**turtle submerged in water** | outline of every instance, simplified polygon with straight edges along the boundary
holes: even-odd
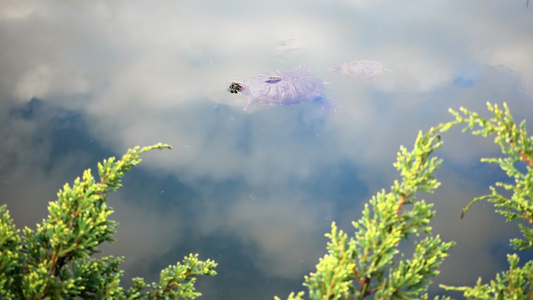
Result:
[[[364,78],[373,79],[378,76],[382,74],[385,70],[390,71],[390,70],[384,68],[383,64],[379,61],[371,60],[353,60],[355,61],[344,62],[340,67],[336,67],[331,69],[332,72],[337,72],[339,71],[343,74],[348,77],[359,78]]]
[[[324,110],[331,112],[338,108],[338,103],[331,99],[323,97],[324,84],[321,80],[310,74],[309,69],[305,67],[300,67],[293,71],[280,71],[276,70],[263,73],[246,79],[243,83],[237,82],[233,82],[229,85],[228,89],[232,94],[241,93],[249,98],[249,102],[244,109],[245,110],[253,104],[276,105],[283,105],[300,104],[310,102],[315,102],[322,106]]]

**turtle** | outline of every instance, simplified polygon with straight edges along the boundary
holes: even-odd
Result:
[[[255,103],[267,105],[287,105],[314,102],[322,106],[325,111],[332,112],[338,108],[338,103],[331,99],[323,96],[324,84],[321,80],[314,76],[309,72],[309,68],[302,66],[292,71],[282,71],[276,70],[270,71],[250,77],[242,82],[233,82],[228,86],[228,91],[233,94],[239,93],[249,97],[249,103],[243,108],[245,110]]]
[[[384,70],[386,70],[381,62],[374,60],[355,60],[353,61],[345,62],[339,67],[332,68],[331,71],[334,72],[340,71],[340,72],[349,77],[362,78],[366,78],[373,79],[383,73]]]

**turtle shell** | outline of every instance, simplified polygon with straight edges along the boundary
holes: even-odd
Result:
[[[324,83],[319,79],[311,74],[308,68],[304,67],[300,67],[293,71],[280,71],[276,70],[253,76],[242,83],[233,82],[230,86],[228,90],[233,93],[239,92],[249,98],[250,102],[246,105],[245,110],[252,104],[277,105],[285,105],[298,104],[310,102],[316,102],[323,106],[325,110],[332,111],[336,110],[338,105],[335,101],[323,97]]]

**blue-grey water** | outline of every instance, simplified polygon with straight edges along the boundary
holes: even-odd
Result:
[[[360,217],[363,204],[380,189],[389,187],[398,176],[393,166],[399,146],[411,147],[418,131],[452,119],[447,109],[463,106],[489,117],[485,102],[508,103],[516,121],[533,119],[533,7],[526,7],[526,0],[464,0],[390,1],[381,0],[219,1],[20,1],[3,0],[0,5],[0,203],[6,203],[19,228],[32,227],[46,217],[48,202],[56,199],[57,189],[106,157],[123,154],[128,148],[163,142],[174,146],[174,150],[147,153],[141,165],[125,176],[123,189],[110,196],[109,203],[115,210],[113,218],[120,223],[114,244],[103,245],[103,254],[125,256],[123,285],[127,286],[132,277],[143,277],[148,281],[158,281],[158,272],[192,252],[218,261],[218,276],[199,280],[198,288],[206,299],[272,299],[275,294],[285,299],[290,291],[307,290],[300,284],[325,252],[326,237],[332,221],[348,232],[353,232],[350,222]],[[437,174],[443,184],[434,195],[420,195],[435,204],[434,232],[446,239],[457,241],[430,291],[435,294],[443,293],[437,284],[472,285],[481,276],[486,282],[507,267],[508,238],[520,236],[515,223],[505,223],[488,202],[475,204],[461,222],[461,210],[471,199],[489,192],[488,185],[506,177],[497,167],[478,162],[481,157],[499,155],[499,149],[489,140],[460,133],[459,128],[443,135],[444,146],[435,153],[446,160]],[[326,84],[323,93],[340,104],[336,113],[327,113],[314,103],[286,106],[252,106],[244,112],[247,97],[227,92],[228,84],[271,70],[292,70],[304,65]],[[377,60],[387,69],[373,79],[353,78],[331,70],[353,60]]]

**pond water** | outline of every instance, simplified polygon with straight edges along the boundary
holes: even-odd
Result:
[[[398,175],[392,165],[401,144],[410,149],[418,132],[452,119],[447,109],[463,106],[489,117],[485,102],[508,103],[516,121],[533,119],[533,10],[525,1],[468,0],[387,1],[383,0],[219,1],[106,1],[76,2],[9,0],[0,4],[0,152],[1,204],[6,202],[19,228],[40,222],[47,214],[46,207],[61,186],[108,156],[120,155],[133,146],[168,142],[174,150],[147,153],[142,164],[126,176],[122,190],[110,196],[109,203],[115,210],[114,219],[120,223],[114,244],[103,246],[103,253],[126,257],[123,284],[127,286],[133,276],[157,282],[159,271],[192,252],[219,262],[217,277],[200,279],[198,289],[206,299],[271,299],[276,295],[285,298],[290,291],[306,290],[301,284],[325,252],[326,237],[332,221],[351,234],[351,221],[360,218],[363,204],[380,189],[388,189]],[[472,285],[480,275],[487,281],[506,267],[507,238],[519,236],[516,224],[507,224],[487,203],[477,203],[460,222],[461,209],[473,198],[488,193],[488,185],[506,177],[499,169],[479,162],[480,157],[500,154],[492,139],[473,138],[457,129],[443,135],[444,146],[435,154],[446,160],[437,175],[443,184],[434,195],[421,195],[435,204],[434,232],[457,242],[430,292],[443,295],[437,284]],[[252,105],[244,112],[248,97],[228,92],[228,85],[274,70],[293,71],[302,65],[324,84],[321,95],[339,103],[336,113],[326,112],[312,101],[293,105]],[[354,61],[367,61],[368,73],[361,71],[365,64],[348,64]],[[269,79],[269,84],[283,84],[283,77]],[[357,66],[356,75],[341,71],[344,62],[346,71]]]

